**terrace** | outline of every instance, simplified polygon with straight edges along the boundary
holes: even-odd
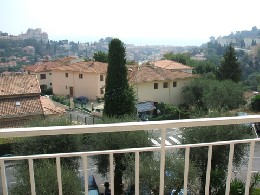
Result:
[[[255,145],[260,142],[259,138],[240,140],[223,141],[207,143],[180,145],[166,145],[166,130],[170,128],[178,128],[193,127],[238,124],[246,124],[260,121],[260,115],[249,115],[247,116],[213,118],[193,119],[178,120],[164,121],[142,122],[117,123],[113,124],[82,125],[72,126],[37,127],[27,128],[1,129],[0,138],[28,137],[32,136],[53,135],[76,134],[94,133],[113,132],[148,130],[153,130],[161,133],[161,145],[159,146],[140,148],[132,148],[117,150],[94,151],[88,152],[61,153],[55,154],[46,154],[26,156],[1,157],[0,160],[2,187],[2,193],[6,195],[10,194],[8,187],[8,182],[5,163],[23,160],[28,161],[31,190],[30,194],[35,195],[36,193],[35,178],[34,161],[37,159],[51,158],[56,159],[57,175],[59,194],[63,194],[61,167],[61,159],[69,157],[81,157],[83,164],[83,171],[85,180],[85,194],[88,194],[88,158],[94,155],[105,154],[109,154],[109,181],[112,195],[114,194],[114,166],[113,156],[118,153],[133,153],[135,157],[135,194],[140,194],[139,178],[140,166],[139,168],[140,153],[147,151],[154,152],[159,152],[160,156],[160,181],[159,194],[163,195],[165,186],[165,160],[166,152],[170,150],[182,148],[185,150],[185,164],[183,189],[185,195],[187,194],[188,186],[188,179],[190,159],[190,149],[196,147],[208,147],[208,161],[206,173],[205,172],[206,177],[205,194],[210,194],[210,177],[211,169],[212,147],[219,145],[228,145],[230,149],[229,154],[229,160],[227,173],[225,195],[230,194],[230,183],[232,178],[233,162],[233,157],[236,144],[249,144],[250,150],[249,148],[246,176],[245,180],[246,184],[244,194],[248,195],[249,193],[250,182],[253,169],[253,164],[255,160]]]

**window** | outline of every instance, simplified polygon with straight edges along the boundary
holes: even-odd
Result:
[[[154,89],[158,89],[158,83],[154,83]]]
[[[104,88],[100,88],[100,94],[104,94]]]
[[[49,84],[52,85],[52,83]]]
[[[30,71],[28,71],[28,74],[30,74]]]
[[[177,87],[177,82],[175,82],[177,81],[173,82],[173,87]]]
[[[52,75],[52,73],[49,73],[49,75]]]
[[[43,92],[43,90],[47,90],[47,85],[40,85],[40,88]]]
[[[40,78],[41,80],[46,79],[46,74],[40,74]]]
[[[66,88],[67,90],[67,85]]]
[[[65,77],[68,77],[68,73],[65,73]]]
[[[79,74],[79,78],[82,79],[83,77],[83,75],[81,74]]]
[[[168,82],[164,82],[163,84],[163,88],[168,88]]]
[[[100,81],[104,81],[104,75],[100,75]]]

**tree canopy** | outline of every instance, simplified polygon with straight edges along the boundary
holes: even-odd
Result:
[[[214,126],[198,127],[186,128],[182,130],[182,144],[208,143],[218,141],[238,140],[241,139],[252,138],[252,131],[250,127],[246,125],[228,125],[224,126]],[[223,190],[225,190],[225,184],[226,172],[228,167],[229,151],[229,145],[225,145],[221,146],[220,145],[216,146],[213,146],[212,154],[211,167],[211,172],[210,187],[211,191],[210,194],[224,194]],[[195,164],[199,171],[198,175],[201,185],[201,194],[203,194],[205,186],[206,180],[207,161],[208,151],[208,147],[197,147],[191,148],[190,155],[190,161]],[[246,144],[237,144],[235,147],[234,158],[233,163],[235,167],[239,167],[244,161],[244,157],[246,156],[248,149]]]
[[[127,78],[126,58],[126,54],[124,44],[118,39],[114,39],[109,43],[108,64],[108,68],[107,73],[105,93],[104,98],[105,102],[104,109],[104,114],[108,116],[120,116],[128,114],[131,114],[135,112],[135,98],[133,89],[129,86]]]
[[[245,104],[244,97],[244,89],[241,85],[229,80],[222,81],[206,79],[202,78],[196,78],[191,81],[188,85],[183,88],[183,93],[184,99],[187,105],[201,109],[206,111],[210,109],[217,110],[228,110],[237,108],[241,105]]]
[[[99,51],[97,52],[95,52],[93,56],[94,60],[100,62],[107,63],[108,61],[108,53],[107,52]]]
[[[236,56],[236,53],[234,47],[230,44],[227,48],[223,56],[223,58],[220,65],[218,70],[217,75],[218,80],[231,80],[235,82],[239,82],[241,78],[242,71],[240,65]]]

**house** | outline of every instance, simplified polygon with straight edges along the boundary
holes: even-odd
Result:
[[[52,69],[53,79],[53,93],[57,95],[68,95],[74,97],[85,96],[89,98],[87,99],[94,100],[98,98],[103,98],[105,91],[105,83],[107,68],[107,63],[96,62],[90,61],[85,61],[81,62],[77,62],[69,65],[65,65],[57,67]]]
[[[39,83],[35,75],[15,74],[10,74],[8,75],[0,75],[0,128],[16,127],[20,127],[29,120],[36,118],[43,117],[51,115],[60,115],[65,113],[65,109],[59,108],[54,105],[51,100],[46,97],[40,97],[41,90],[40,89]]]
[[[19,126],[26,121],[34,117],[43,117],[44,114],[40,99],[40,93],[41,93],[38,81],[35,75],[27,75],[17,74],[15,75],[0,75],[0,128],[12,127],[15,126],[15,127]]]
[[[52,88],[52,68],[54,68],[63,65],[67,65],[80,61],[80,60],[78,57],[74,56],[70,56],[68,57],[60,58],[53,61],[49,61],[41,63],[35,64],[36,65],[27,66],[23,69],[24,73],[28,74],[32,74],[37,75],[37,77],[39,81],[41,89],[42,90],[46,90],[50,88]]]
[[[23,68],[24,73],[29,74],[36,75],[39,83],[40,85],[41,90],[46,90],[50,88],[52,88],[52,74],[51,69],[55,67],[57,67],[61,65],[60,63],[54,62],[50,61],[52,62],[46,62],[29,66],[24,67],[24,70]]]
[[[157,103],[163,102],[164,103],[177,105],[183,103],[182,92],[182,88],[190,82],[196,75],[191,74],[184,71],[176,70],[171,70],[157,67],[155,66],[143,65],[139,67],[138,66],[134,66],[128,69],[128,78],[130,83],[133,87],[136,93],[137,98],[139,102],[145,102],[149,101]]]
[[[170,60],[159,60],[161,61],[157,61],[150,63],[151,65],[157,67],[170,70],[176,70],[185,72],[190,73],[192,73],[192,69],[194,69],[192,67],[181,64],[181,63]]]

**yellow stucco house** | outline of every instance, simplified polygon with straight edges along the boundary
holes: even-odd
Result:
[[[177,70],[172,70],[161,68],[151,65],[143,65],[139,67],[135,66],[128,68],[128,75],[130,84],[131,84],[136,92],[136,97],[137,95],[138,102],[142,102],[151,101],[157,103],[163,102],[164,103],[178,105],[183,103],[184,101],[182,97],[182,88],[191,81],[192,77],[193,78],[197,76],[185,71]]]
[[[52,80],[52,68],[54,68],[63,65],[68,65],[79,61],[82,59],[80,59],[76,56],[70,56],[68,57],[60,58],[53,61],[49,61],[35,64],[36,65],[27,66],[23,68],[23,72],[26,74],[29,74],[36,75],[40,85],[41,90],[46,90],[50,88],[52,88],[53,81]]]
[[[105,83],[107,68],[107,63],[96,62],[90,61],[83,61],[81,62],[77,62],[72,64],[60,66],[52,69],[52,77],[53,83],[52,85],[53,89],[53,93],[57,95],[68,95],[73,97],[86,96],[90,100],[95,100],[104,96],[105,90]]]

